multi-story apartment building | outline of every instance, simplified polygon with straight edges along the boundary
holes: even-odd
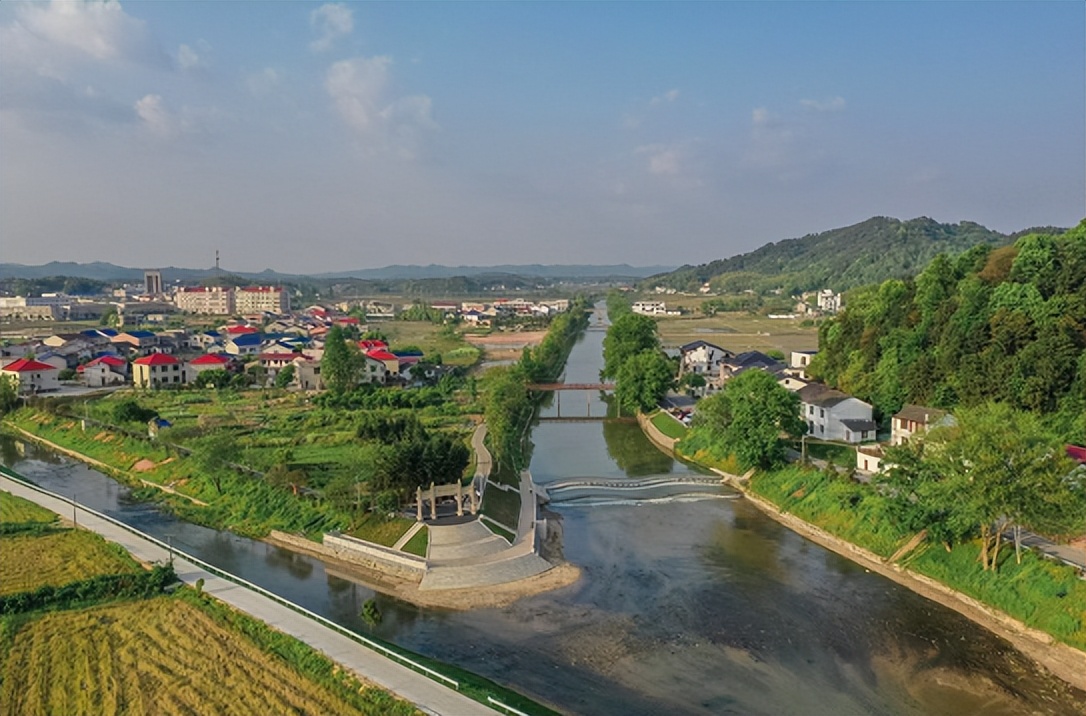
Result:
[[[175,301],[179,310],[190,313],[214,315],[232,315],[236,312],[234,291],[230,288],[220,287],[192,287],[188,288],[179,288],[175,295]]]
[[[266,312],[277,314],[289,313],[290,307],[289,294],[283,287],[269,286],[250,286],[236,289],[234,294],[235,312],[244,315]]]

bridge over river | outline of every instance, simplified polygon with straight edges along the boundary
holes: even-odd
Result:
[[[630,479],[613,479],[594,477],[574,477],[536,486],[538,496],[545,500],[555,502],[582,498],[588,496],[611,495],[624,495],[632,497],[646,491],[657,490],[677,494],[662,488],[683,487],[695,487],[697,492],[712,491],[723,486],[723,481],[720,477],[685,474],[662,474]]]

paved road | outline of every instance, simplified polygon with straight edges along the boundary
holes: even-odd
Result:
[[[454,716],[491,715],[497,712],[367,648],[312,619],[296,612],[253,590],[207,572],[185,559],[175,557],[174,564],[178,578],[188,584],[193,584],[199,579],[204,579],[204,591],[229,604],[310,645],[359,676],[413,703],[428,713]],[[161,562],[169,559],[169,551],[146,539],[82,509],[77,512],[78,524],[122,546],[138,559],[147,562]],[[72,516],[72,503],[40,493],[19,482],[0,474],[0,488],[41,505],[67,518]]]

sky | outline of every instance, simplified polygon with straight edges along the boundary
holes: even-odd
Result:
[[[1045,225],[1073,226],[1086,216],[1086,2],[347,2],[66,2],[0,2],[0,262],[103,261],[138,267],[210,267],[217,249],[229,270],[313,273],[404,264],[489,265],[507,263],[677,265],[731,256],[776,241],[848,225],[876,216],[976,222],[1004,232]]]

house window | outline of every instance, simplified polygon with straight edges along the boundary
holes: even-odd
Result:
[[[846,442],[851,442],[851,435],[850,431],[846,430],[845,433],[845,438]]]
[[[825,413],[824,409],[820,409],[820,417],[823,418],[825,417]]]
[[[809,406],[809,414],[812,415],[814,414],[814,406]]]
[[[824,434],[824,427],[823,425],[819,425],[819,430],[820,434]]]

